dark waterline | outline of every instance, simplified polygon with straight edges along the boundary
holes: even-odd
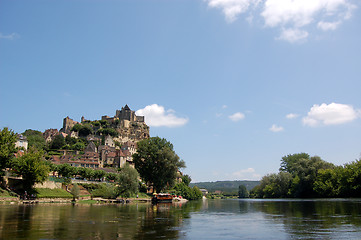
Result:
[[[165,239],[361,239],[361,199],[337,199],[279,200],[208,200],[183,204],[161,204],[157,205],[145,204],[110,205],[79,205],[61,204],[15,205],[0,205],[0,239],[156,239],[160,238]]]

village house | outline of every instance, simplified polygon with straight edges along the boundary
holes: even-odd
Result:
[[[21,134],[17,134],[17,141],[15,143],[15,147],[19,148],[23,148],[26,151],[28,148],[28,142],[26,137]]]

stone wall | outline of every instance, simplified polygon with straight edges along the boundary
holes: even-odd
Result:
[[[55,189],[59,188],[58,189],[62,188],[62,183],[59,182],[47,181],[41,184],[39,183],[35,184],[34,188],[35,187],[36,188],[46,188]]]

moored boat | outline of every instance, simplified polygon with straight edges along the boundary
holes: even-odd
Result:
[[[154,203],[171,203],[173,200],[173,196],[171,194],[165,193],[158,193],[153,196],[152,201]]]

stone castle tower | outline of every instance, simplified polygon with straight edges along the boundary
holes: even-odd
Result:
[[[121,110],[116,110],[116,114],[115,117],[121,120],[127,120],[131,122],[144,122],[144,116],[137,116],[135,115],[135,111],[132,111],[128,106],[126,104],[124,108],[123,106]]]

